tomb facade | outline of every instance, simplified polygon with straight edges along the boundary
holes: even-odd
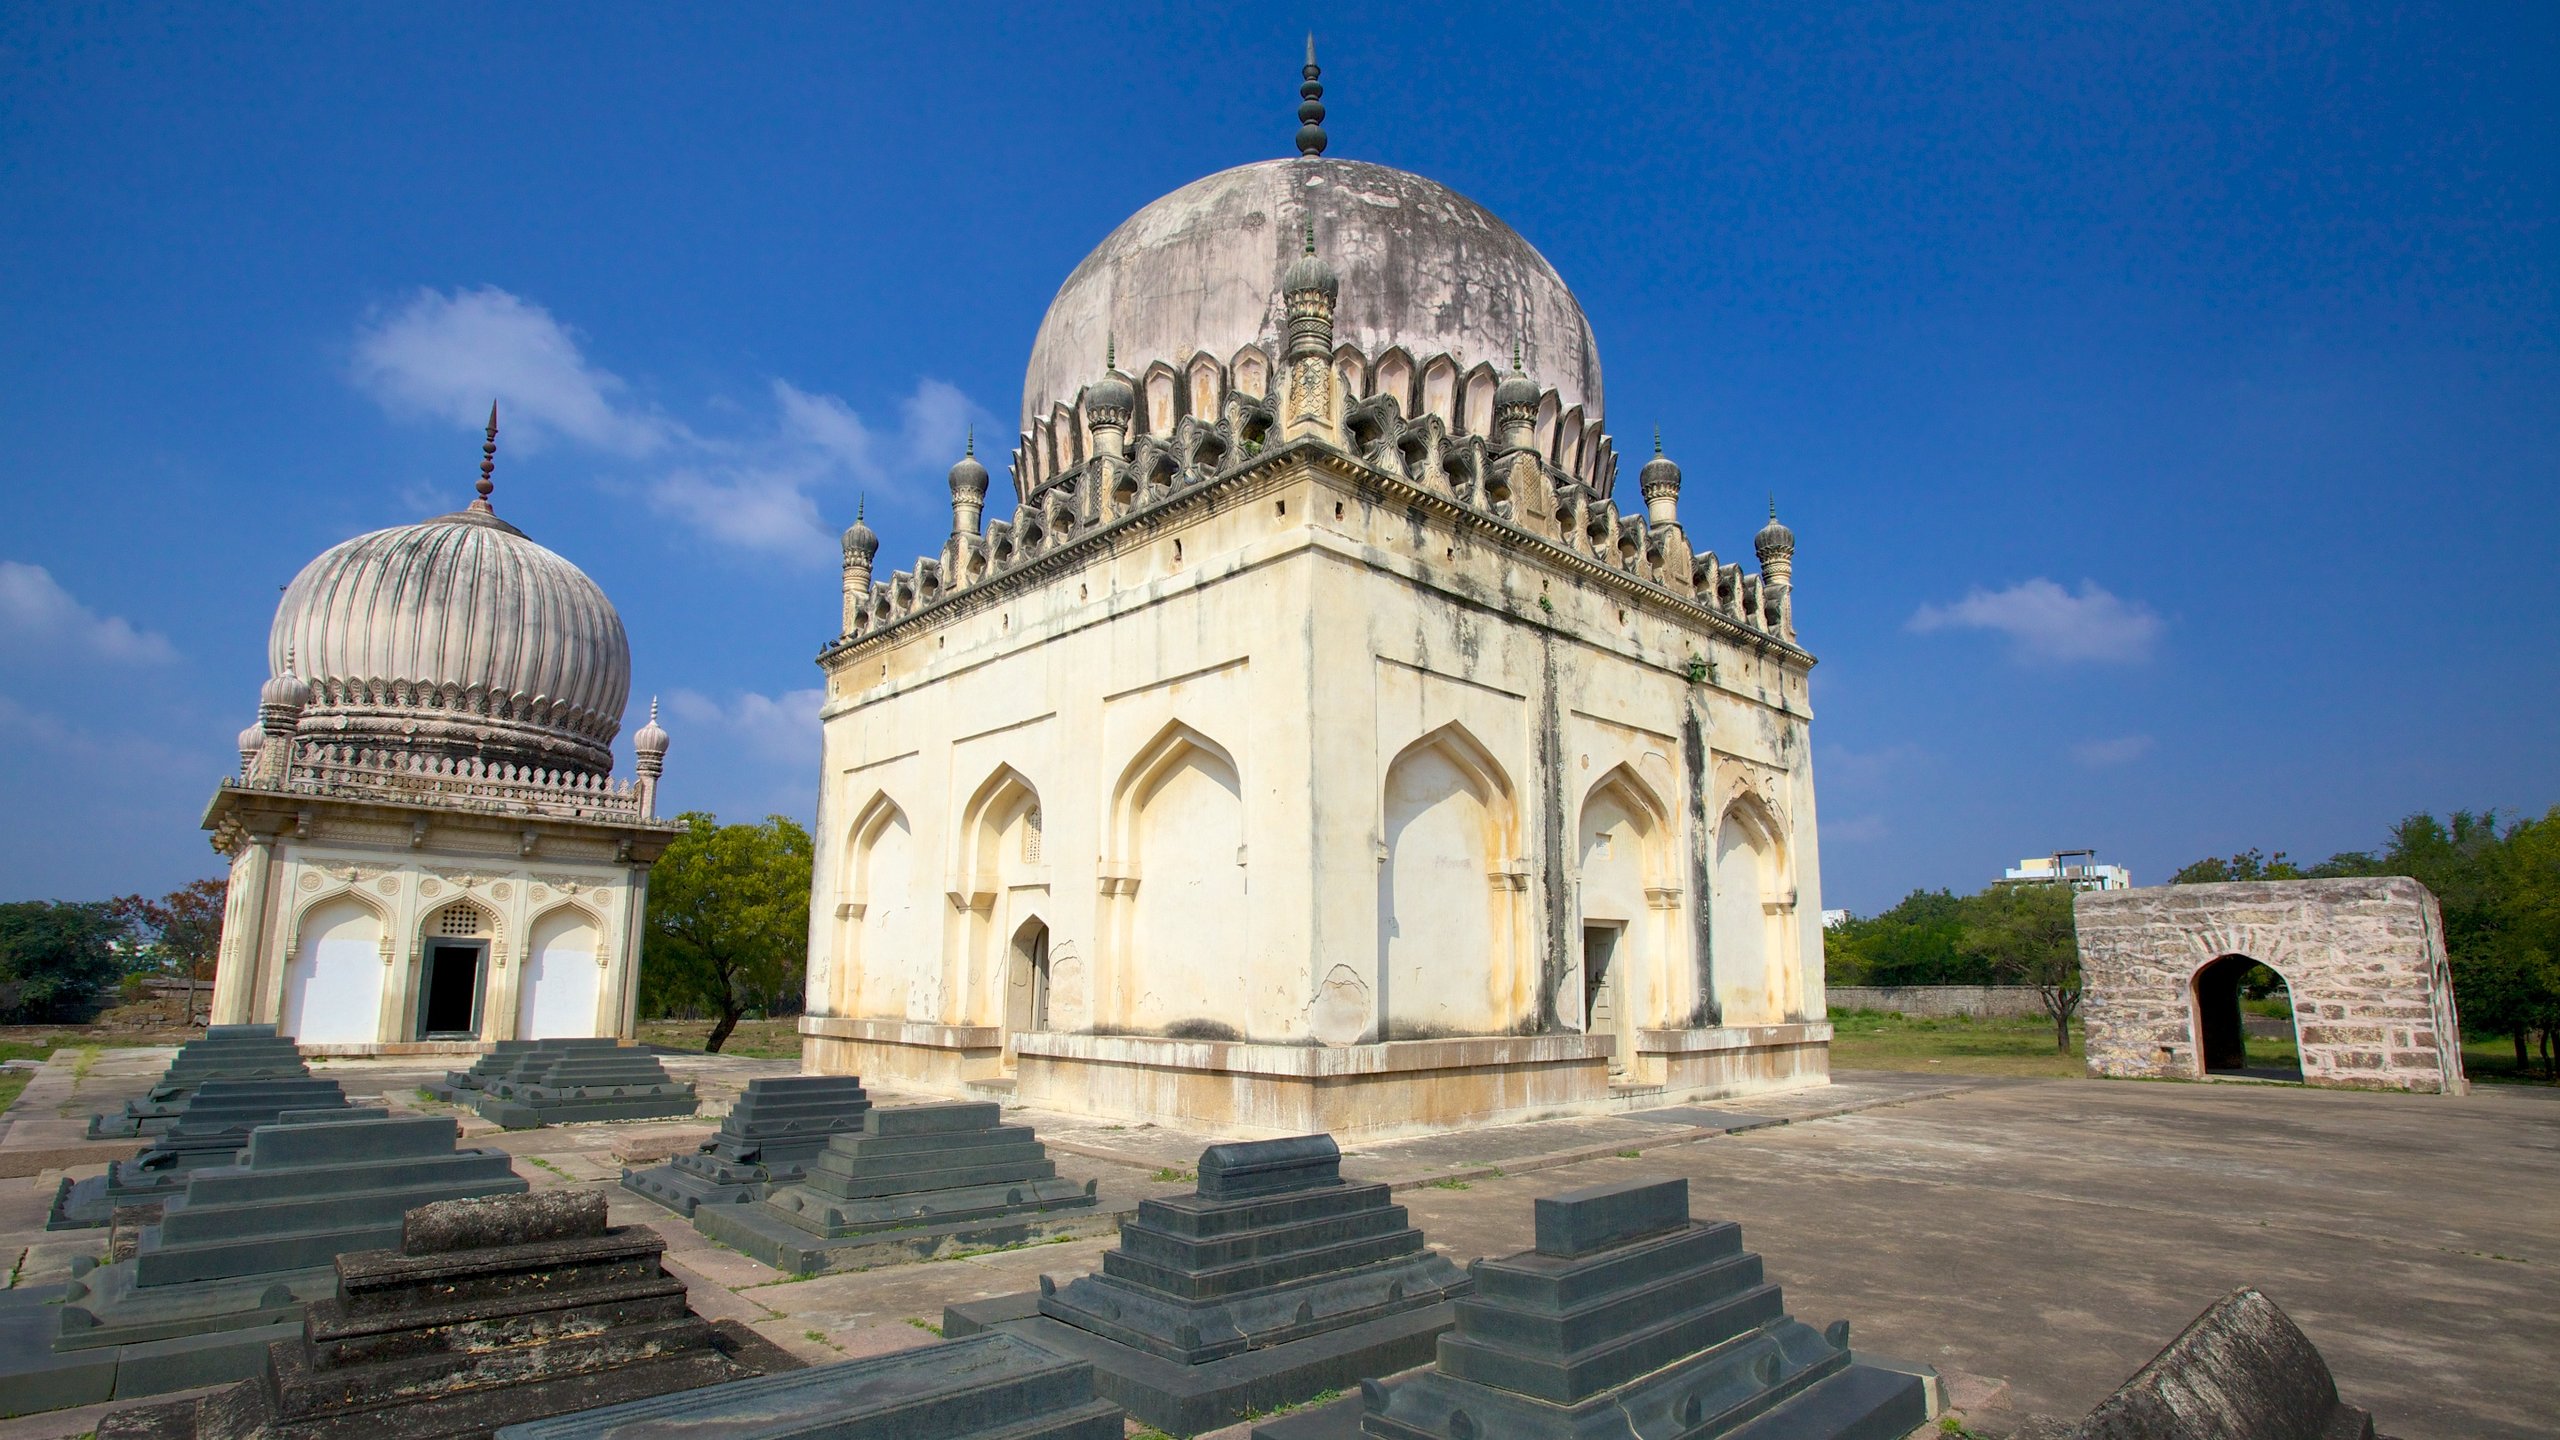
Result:
[[[752,1079],[711,1140],[696,1153],[677,1156],[667,1164],[623,1171],[622,1185],[690,1218],[700,1206],[745,1203],[762,1198],[775,1186],[801,1180],[808,1160],[824,1150],[835,1135],[859,1130],[871,1104],[857,1076],[789,1076]]]
[[[1730,544],[1701,550],[1684,520],[1681,468],[1655,449],[1627,495],[1603,412],[1597,344],[1569,287],[1527,240],[1474,202],[1420,175],[1325,156],[1315,147],[1207,177],[1147,206],[1101,242],[1057,292],[1035,342],[1007,496],[989,511],[989,470],[971,451],[950,470],[952,530],[940,550],[883,575],[868,525],[847,530],[839,628],[824,646],[823,758],[804,1036],[806,1068],[950,1094],[1005,1093],[1027,1106],[1244,1134],[1386,1134],[1822,1083],[1828,1059],[1806,649],[1798,641],[1793,532],[1739,488],[1686,498]]]
[[[2273,970],[2286,983],[2302,1083],[2319,1086],[2461,1094],[2468,1088],[2461,1061],[2460,1031],[2439,903],[2421,883],[2404,876],[2180,885],[2081,894],[2075,899],[2088,1072],[2101,1077],[2205,1079],[2217,1073],[2250,1073],[2239,986],[2254,964]]]

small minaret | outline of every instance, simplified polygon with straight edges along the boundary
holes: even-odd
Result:
[[[1095,456],[1115,463],[1126,458],[1128,436],[1134,412],[1136,398],[1132,382],[1116,368],[1116,339],[1106,338],[1106,374],[1085,392],[1084,402]]]
[[[1778,520],[1773,494],[1770,501],[1768,523],[1755,535],[1755,550],[1760,563],[1766,608],[1776,610],[1779,632],[1792,639],[1794,631],[1791,597],[1792,557],[1795,546],[1795,536],[1791,529]]]
[[[961,538],[974,537],[979,532],[984,500],[989,484],[988,470],[974,457],[974,425],[969,430],[963,458],[948,471],[948,480],[953,515],[952,534]]]
[[[1316,253],[1314,220],[1310,214],[1305,223],[1303,252],[1285,270],[1280,285],[1288,322],[1283,367],[1287,380],[1287,401],[1282,416],[1284,438],[1294,439],[1303,434],[1327,435],[1334,410],[1331,391],[1335,378],[1332,361],[1335,310],[1340,284],[1334,270]]]
[[[1681,468],[1663,455],[1660,429],[1657,425],[1654,438],[1654,456],[1639,471],[1640,490],[1647,507],[1649,524],[1656,528],[1678,524],[1677,506],[1682,482]]]
[[[260,696],[260,726],[263,738],[251,779],[264,783],[280,783],[288,771],[297,720],[309,701],[309,687],[296,673],[294,651],[288,646],[283,669],[263,684]]]
[[[1306,59],[1302,70],[1301,101],[1297,114],[1301,123],[1295,137],[1300,156],[1307,158],[1319,158],[1327,148],[1328,137],[1322,125],[1327,110],[1320,100],[1324,92],[1316,59],[1313,35],[1309,33],[1306,44]]]
[[[671,737],[659,724],[657,698],[652,696],[648,722],[634,736],[635,770],[641,792],[643,817],[654,818],[656,814],[655,804],[665,757]]]
[[[872,589],[873,561],[880,544],[879,537],[863,520],[863,503],[858,500],[856,521],[843,534],[842,631],[849,634],[855,627],[858,610]]]
[[[1536,413],[1541,393],[1539,386],[1524,373],[1521,345],[1515,341],[1511,373],[1497,384],[1493,402],[1496,433],[1503,449],[1524,450],[1533,448]]]
[[[254,722],[237,734],[237,744],[240,756],[240,775],[245,780],[252,778],[256,772],[258,758],[265,748],[266,733],[261,724]]]

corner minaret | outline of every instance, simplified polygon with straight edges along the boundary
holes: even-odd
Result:
[[[1655,429],[1653,457],[1639,471],[1639,487],[1646,503],[1649,523],[1656,528],[1678,524],[1677,506],[1682,484],[1682,473],[1679,466],[1664,456],[1659,426]]]
[[[671,738],[659,723],[658,699],[653,695],[650,705],[648,721],[634,736],[635,768],[641,791],[644,816],[654,817],[657,792]]]
[[[1795,533],[1779,520],[1773,494],[1770,499],[1768,523],[1755,535],[1755,551],[1761,565],[1765,609],[1772,612],[1772,620],[1781,635],[1790,638],[1794,635],[1793,608],[1791,603],[1792,559],[1795,546]]]
[[[974,425],[968,432],[964,456],[947,472],[953,518],[952,533],[960,537],[974,536],[979,532],[984,500],[989,484],[989,473],[974,453]],[[850,554],[851,538],[848,531],[847,547]]]
[[[873,564],[880,542],[878,535],[865,523],[863,502],[858,499],[856,521],[844,533],[842,540],[842,629],[849,634],[856,626],[858,612],[869,594],[873,581]]]

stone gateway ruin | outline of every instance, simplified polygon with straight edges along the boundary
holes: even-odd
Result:
[[[2378,877],[2172,886],[2080,894],[2075,900],[2089,1074],[2105,1078],[2203,1078],[2246,1068],[2240,985],[2252,965],[2263,965],[2283,978],[2290,996],[2304,1084],[2460,1095],[2467,1088],[2441,913],[2434,895],[2412,878]]]

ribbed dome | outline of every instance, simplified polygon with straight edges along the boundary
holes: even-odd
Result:
[[[279,606],[270,637],[270,673],[282,675],[290,664],[310,688],[296,731],[302,738],[607,774],[629,687],[629,648],[621,620],[603,593],[583,572],[476,503],[466,511],[348,539],[312,561],[291,584]]]
[[[1598,419],[1602,403],[1601,365],[1587,319],[1558,272],[1517,232],[1475,202],[1425,177],[1368,163],[1303,157],[1253,163],[1203,178],[1149,204],[1112,232],[1068,277],[1040,325],[1026,376],[1022,423],[1075,396],[1094,377],[1092,359],[1115,336],[1120,360],[1133,371],[1158,360],[1178,365],[1200,351],[1227,362],[1247,344],[1278,345],[1286,319],[1279,298],[1283,274],[1303,253],[1307,220],[1314,219],[1317,250],[1340,284],[1334,336],[1372,358],[1398,343],[1419,359],[1438,352],[1503,367],[1518,343],[1530,376]]]

